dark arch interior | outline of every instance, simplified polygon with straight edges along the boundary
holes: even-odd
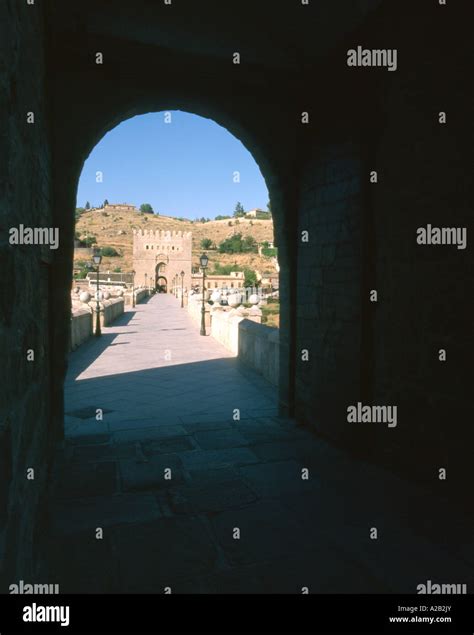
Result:
[[[33,6],[9,1],[5,7],[7,53],[0,90],[8,105],[9,126],[0,143],[12,169],[5,173],[5,227],[44,226],[59,228],[60,244],[56,251],[1,244],[5,291],[0,299],[4,349],[1,438],[8,439],[0,498],[8,507],[1,539],[3,545],[2,587],[14,580],[34,580],[49,567],[43,550],[55,471],[55,458],[64,436],[64,381],[68,363],[74,212],[78,178],[87,155],[105,133],[126,118],[147,112],[181,109],[213,119],[237,137],[255,157],[270,191],[280,263],[279,415],[298,432],[312,434],[313,443],[287,442],[280,430],[278,446],[259,448],[263,469],[239,465],[262,499],[258,527],[269,523],[276,541],[261,539],[248,558],[261,588],[280,589],[277,575],[257,560],[261,549],[281,546],[297,525],[327,554],[329,534],[341,559],[344,549],[367,575],[343,577],[344,565],[331,577],[331,563],[313,569],[324,572],[316,593],[328,588],[350,593],[372,579],[383,591],[415,593],[416,583],[431,578],[418,555],[425,552],[431,562],[439,562],[449,543],[444,579],[471,582],[472,538],[471,482],[473,442],[469,347],[472,331],[466,288],[473,274],[468,252],[451,245],[417,244],[417,229],[429,227],[468,227],[470,217],[472,145],[468,130],[472,87],[459,81],[470,53],[469,21],[462,18],[461,3],[447,7],[425,0],[401,8],[398,0],[292,3],[242,2],[230,21],[226,3],[182,1],[172,14],[164,3],[117,0],[113,13],[103,0],[82,0],[77,6],[53,0]],[[381,68],[349,68],[346,53],[358,42],[373,50],[387,45],[400,51],[397,72]],[[348,424],[348,408],[360,404],[398,406],[398,426]],[[367,529],[377,523],[393,530],[389,549],[383,546],[383,574],[366,546]],[[295,463],[319,480],[319,494],[287,492],[288,473]],[[285,499],[284,512],[268,499],[267,476]],[[235,584],[221,571],[213,589]],[[34,487],[23,476],[32,464],[37,468]],[[25,364],[24,351],[34,349],[36,362]],[[35,112],[35,126],[25,123],[24,112]],[[404,566],[407,559],[416,564],[411,578]],[[238,68],[231,60],[236,49],[242,54]],[[95,64],[96,51],[103,52],[104,65]],[[238,557],[222,538],[230,560]],[[447,469],[448,479],[439,479],[439,469]],[[287,552],[288,572],[294,562]],[[302,588],[297,575],[292,588]],[[124,531],[119,544],[128,544]]]

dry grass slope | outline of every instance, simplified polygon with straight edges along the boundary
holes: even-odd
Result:
[[[144,214],[137,212],[104,212],[104,210],[83,212],[76,224],[76,232],[81,238],[88,235],[95,236],[99,247],[109,246],[114,247],[122,257],[104,258],[103,265],[110,268],[121,267],[124,272],[132,269],[133,229],[188,231],[193,232],[193,265],[198,266],[199,255],[202,253],[201,240],[209,237],[216,245],[234,233],[253,236],[257,242],[273,241],[273,220],[255,220],[239,219],[238,224],[233,218],[231,227],[228,220],[212,221],[205,223],[196,223],[189,221],[181,221],[173,217]],[[222,265],[234,264],[255,269],[261,272],[275,272],[275,268],[270,259],[261,257],[257,254],[220,254],[214,250],[209,250],[210,267],[216,262]]]

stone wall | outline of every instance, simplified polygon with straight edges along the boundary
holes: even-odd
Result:
[[[185,305],[188,312],[190,316],[196,323],[201,324],[202,296],[198,294],[194,294],[189,296],[187,305]],[[205,302],[205,320],[206,328],[210,327],[211,320],[210,317],[210,311],[211,305]]]
[[[273,385],[278,385],[279,371],[279,329],[269,327],[247,319],[242,319],[238,324],[238,357],[240,362],[258,372]]]
[[[73,351],[89,338],[96,331],[96,302],[92,300],[87,304],[83,304],[82,307],[74,307],[71,316],[71,331],[70,350]],[[124,313],[125,302],[123,298],[114,298],[107,300],[100,301],[100,321],[101,327],[105,327],[111,324]]]
[[[211,312],[211,332],[212,337],[222,344],[227,350],[231,351],[234,355],[238,355],[239,349],[239,323],[245,318],[235,315],[231,315],[223,310],[215,309]]]
[[[72,311],[71,320],[71,333],[70,350],[73,351],[75,350],[92,335],[93,331],[92,316],[91,310],[87,309],[76,309]]]
[[[148,288],[137,288],[134,290],[135,296],[135,303],[137,304],[143,302],[149,295]],[[131,290],[125,292],[124,297],[125,305],[129,306],[132,305],[132,301]]]
[[[125,302],[123,298],[114,298],[107,300],[100,301],[100,321],[101,327],[109,326],[117,318],[124,313]],[[97,306],[95,301],[91,301],[89,305],[92,311],[93,315],[92,321],[93,325],[93,331],[95,334],[96,328],[96,308]]]
[[[362,267],[361,262],[361,164],[356,147],[343,143],[316,147],[304,170],[301,186],[301,201],[298,238],[297,331],[296,416],[308,422],[325,435],[339,440],[349,432],[344,424],[346,406],[360,395],[360,380],[359,376],[361,337],[360,328],[361,315],[360,300]]]
[[[376,22],[348,39],[330,60],[334,90],[325,107],[313,102],[313,120],[324,121],[324,130],[309,129],[305,135],[298,210],[298,250],[296,324],[296,414],[323,435],[358,455],[431,487],[438,488],[437,469],[447,466],[452,477],[444,489],[462,497],[469,474],[473,408],[468,401],[470,372],[467,351],[474,344],[466,297],[467,280],[473,280],[473,257],[453,246],[418,246],[416,229],[427,226],[468,227],[471,214],[465,201],[474,199],[474,185],[467,165],[474,134],[459,123],[469,119],[468,101],[453,69],[461,68],[468,52],[469,35],[460,39],[457,52],[447,56],[439,44],[451,26],[437,3],[419,6],[408,21],[392,20],[390,11],[380,13]],[[342,69],[349,43],[362,42],[369,48],[388,40],[400,50],[398,72]],[[398,427],[351,425],[347,421],[347,406],[357,403],[398,406]],[[421,52],[419,33],[424,31],[428,20],[430,27]],[[439,350],[447,350],[447,363],[439,360]],[[446,125],[439,122],[440,111],[447,114]],[[308,243],[302,240],[302,231],[308,231]],[[371,301],[371,291],[377,291],[377,301]]]
[[[228,350],[238,357],[240,362],[258,372],[274,385],[278,385],[279,369],[279,329],[275,329],[259,323],[260,317],[249,318],[236,314],[236,311],[226,311],[218,307],[211,310],[211,327],[210,334]]]
[[[109,300],[105,300],[101,303],[103,307],[101,318],[102,326],[108,326],[124,313],[124,302],[123,298],[113,298]]]
[[[0,384],[4,389],[0,402],[0,501],[7,514],[0,514],[0,542],[4,547],[5,559],[0,558],[0,592],[4,592],[7,584],[19,579],[32,580],[38,569],[37,547],[45,511],[44,497],[47,490],[48,468],[52,454],[53,433],[50,423],[51,388],[51,340],[49,334],[50,307],[49,303],[50,269],[55,253],[46,246],[8,245],[8,229],[22,224],[27,227],[54,227],[51,216],[51,154],[46,95],[43,14],[39,3],[31,5],[13,0],[4,0],[0,5],[1,42],[0,89],[0,155],[2,159],[0,178],[1,235],[0,244],[0,268],[3,280],[0,298],[0,349],[3,355],[0,370]],[[34,480],[27,480],[27,468],[34,468]]]

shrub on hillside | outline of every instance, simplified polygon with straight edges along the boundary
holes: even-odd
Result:
[[[240,253],[257,253],[258,249],[257,244],[253,236],[248,235],[243,238],[241,232],[226,239],[219,244],[219,252],[231,254]]]
[[[115,257],[120,256],[120,255],[114,247],[108,246],[106,246],[101,249],[101,252],[102,256],[107,257]]]

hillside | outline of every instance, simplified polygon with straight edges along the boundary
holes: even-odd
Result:
[[[83,212],[76,224],[76,235],[82,238],[88,235],[95,236],[99,247],[111,246],[116,249],[121,257],[103,257],[103,265],[112,269],[119,267],[124,271],[131,271],[132,264],[133,229],[184,231],[191,231],[193,235],[193,266],[198,267],[200,255],[203,251],[201,244],[201,239],[208,238],[218,245],[222,241],[235,233],[242,233],[243,236],[250,235],[259,243],[266,241],[273,242],[273,220],[239,219],[212,221],[205,223],[180,220],[172,217],[127,211],[113,211],[95,210]],[[210,270],[212,270],[214,262],[222,265],[233,264],[254,269],[263,272],[275,272],[275,267],[271,259],[250,253],[240,254],[219,254],[217,250],[206,250],[210,260]],[[79,260],[84,256],[76,255],[74,259]]]

